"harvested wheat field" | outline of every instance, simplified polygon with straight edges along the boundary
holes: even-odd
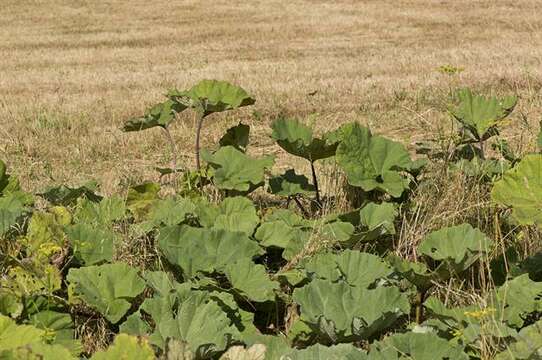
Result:
[[[0,21],[0,113],[2,136],[0,150],[27,187],[35,190],[56,182],[76,183],[93,178],[99,179],[108,194],[143,174],[151,176],[153,166],[167,162],[162,135],[157,129],[141,134],[124,134],[118,129],[126,119],[140,114],[171,87],[186,88],[203,79],[229,80],[243,87],[257,99],[255,106],[239,113],[225,115],[207,125],[204,138],[207,146],[217,141],[224,127],[241,119],[255,126],[254,153],[268,152],[269,140],[265,134],[271,119],[281,111],[300,117],[313,115],[318,128],[329,129],[347,121],[359,120],[376,131],[410,143],[431,136],[432,130],[445,120],[444,112],[449,88],[465,86],[501,94],[517,93],[522,99],[515,117],[514,132],[530,135],[542,116],[540,92],[542,64],[542,4],[537,1],[286,1],[231,2],[211,1],[19,1],[3,0]],[[191,162],[193,121],[185,119],[171,128],[173,135],[181,146],[186,160]],[[465,69],[461,74],[450,76],[437,71],[444,64]]]
[[[463,359],[535,359],[542,350],[542,1],[517,0],[208,1],[204,0],[0,0],[0,359],[212,359],[216,360]]]

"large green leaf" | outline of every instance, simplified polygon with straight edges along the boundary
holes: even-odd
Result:
[[[329,280],[333,282],[343,281],[352,286],[357,286],[366,288],[373,284],[378,280],[391,275],[392,271],[391,267],[387,264],[378,256],[353,250],[346,250],[338,254],[324,253],[311,257],[304,266],[305,270],[314,278],[325,279]]]
[[[20,185],[18,179],[14,176],[7,173],[6,164],[0,159],[0,195],[5,195],[16,191],[20,191]]]
[[[425,290],[429,289],[432,285],[432,281],[438,279],[438,274],[430,271],[424,263],[416,262],[411,262],[394,255],[389,255],[385,258],[401,276],[406,279],[414,285],[420,290]]]
[[[500,320],[495,308],[488,306],[484,307],[480,304],[475,304],[467,306],[447,308],[441,301],[434,297],[430,297],[424,303],[426,314],[429,319],[430,326],[438,328],[445,334],[451,333],[460,334],[453,339],[455,343],[474,345],[484,339],[497,338],[505,339],[515,337],[517,334],[515,330],[509,327]]]
[[[183,270],[183,274],[189,278],[194,276],[199,272],[204,272],[209,273],[223,270],[226,265],[237,260],[245,258],[249,259],[263,252],[256,242],[249,239],[246,234],[238,232],[232,232],[224,230],[197,228],[183,225],[181,226],[172,226],[161,229],[158,241],[160,248],[168,260],[173,264],[177,265]]]
[[[449,359],[460,360],[468,360],[469,356],[465,353],[462,348],[454,346],[445,340],[432,333],[418,333],[411,332],[402,334],[395,334],[373,345],[371,348],[368,359],[373,360],[386,360],[401,359],[424,360],[445,360]]]
[[[460,225],[444,228],[433,232],[424,238],[417,249],[423,254],[435,260],[443,262],[444,268],[439,268],[438,271],[452,272],[459,273],[465,270],[481,257],[488,253],[492,246],[492,241],[488,238],[479,230],[474,228],[470,225],[465,223]]]
[[[7,232],[12,226],[16,224],[18,220],[27,210],[26,203],[28,198],[21,193],[15,192],[6,195],[0,198],[0,237]]]
[[[31,344],[40,343],[45,332],[42,330],[30,325],[17,325],[14,320],[0,314],[0,350],[7,350],[16,349],[23,346]]]
[[[117,240],[116,234],[110,230],[102,229],[90,224],[81,223],[79,224],[69,226],[65,228],[66,233],[74,252],[75,257],[82,263],[86,265],[92,265],[104,262],[108,262],[113,259],[115,244]]]
[[[17,325],[15,321],[4,316],[0,315],[0,359],[10,359],[17,360],[21,359],[30,360],[72,360],[76,358],[70,354],[69,350],[60,345],[47,343],[49,336],[45,330],[39,329],[31,325]]]
[[[411,169],[412,162],[408,153],[403,145],[379,136],[373,136],[368,129],[354,122],[343,129],[342,140],[337,149],[337,161],[346,173],[349,184],[360,187],[366,191],[378,190],[386,192],[395,197],[399,197],[408,186],[410,181],[398,171]]]
[[[513,279],[505,282],[502,286],[497,289],[494,308],[502,312],[502,318],[510,325],[514,327],[521,328],[524,324],[528,316],[533,313],[538,313],[542,311],[542,283],[530,280],[528,274],[524,274]]]
[[[45,330],[48,338],[52,338],[51,343],[63,346],[67,349],[75,356],[79,355],[83,349],[80,340],[76,340],[75,337],[74,324],[70,315],[70,314],[56,312],[48,310],[44,310],[31,316],[30,323],[38,328]]]
[[[16,349],[5,351],[0,350],[0,358],[3,360],[24,360],[76,360],[77,358],[71,355],[68,349],[56,344],[38,343],[32,343]]]
[[[196,206],[190,199],[169,197],[162,200],[151,200],[151,204],[148,213],[145,218],[148,219],[141,224],[143,229],[148,230],[154,227],[178,225],[184,222],[196,213]]]
[[[373,203],[369,203],[362,208],[359,212],[360,218],[360,223],[362,226],[363,236],[363,240],[366,241],[372,240],[385,235],[391,235],[395,234],[395,227],[394,222],[398,213],[393,204],[389,203],[383,203],[379,204]]]
[[[218,206],[216,216],[211,219],[212,225],[207,222],[205,226],[211,227],[217,229],[222,229],[234,232],[242,232],[250,236],[252,235],[256,227],[260,221],[253,203],[249,198],[243,197],[231,197],[223,200]]]
[[[172,90],[168,93],[168,97],[177,103],[185,106],[189,106],[203,111],[203,116],[207,116],[213,113],[220,112],[254,104],[255,100],[242,88],[231,84],[225,81],[209,80],[203,80],[186,91]]]
[[[135,131],[139,131],[158,126],[165,128],[175,119],[175,114],[183,111],[188,107],[170,99],[160,103],[159,103],[146,110],[144,116],[130,119],[123,124],[122,130],[126,132]]]
[[[16,318],[21,315],[23,309],[23,305],[20,300],[18,296],[6,288],[4,289],[0,289],[0,315],[7,315],[12,318]]]
[[[113,197],[104,198],[98,203],[89,200],[85,198],[78,201],[78,205],[74,216],[75,222],[81,222],[103,226],[108,226],[115,221],[121,220],[124,216],[126,210],[125,205],[125,201],[121,198],[117,196],[111,196]]]
[[[467,129],[476,140],[487,138],[488,132],[492,129],[513,110],[517,102],[517,97],[506,97],[498,100],[496,97],[487,98],[483,96],[473,95],[470,89],[463,89],[458,92],[458,96],[460,101],[459,105],[451,111],[452,115]]]
[[[238,150],[245,153],[249,142],[250,127],[240,122],[239,124],[228,129],[226,133],[222,137],[219,141],[219,145],[222,147],[227,146],[233,146]]]
[[[75,205],[78,198],[86,198],[91,201],[98,202],[102,199],[102,196],[95,194],[97,184],[93,182],[90,182],[81,186],[73,188],[68,186],[62,185],[53,187],[49,187],[42,193],[38,194],[54,205],[68,206]]]
[[[510,170],[504,173],[503,178],[495,183],[491,194],[493,201],[506,206],[512,207],[512,213],[515,219],[521,224],[530,225],[534,224],[542,228],[542,154],[532,154],[524,157],[519,164]]]
[[[226,349],[234,336],[238,334],[237,329],[232,325],[230,320],[226,314],[216,302],[205,302],[203,297],[199,296],[190,296],[181,303],[175,317],[168,320],[161,321],[156,325],[164,338],[170,338],[179,339],[187,343],[190,348],[197,358],[202,359],[207,359]]]
[[[506,350],[498,354],[495,358],[495,360],[505,360],[536,359],[540,359],[542,356],[542,320],[540,320],[535,323],[522,329],[517,336],[514,342],[508,346]]]
[[[297,175],[294,169],[288,169],[284,174],[280,175],[274,177],[269,180],[270,192],[276,195],[288,197],[303,194],[309,194],[314,193],[315,187],[310,184],[306,176],[302,175]]]
[[[254,236],[260,243],[263,247],[274,247],[284,249],[282,255],[285,259],[290,260],[301,251],[308,242],[311,236],[312,229],[307,229],[302,226],[293,226],[281,219],[265,221],[257,230]]]
[[[91,360],[154,360],[155,358],[153,350],[148,344],[146,340],[124,334],[117,335],[113,344],[109,348],[104,351],[97,351],[91,358]]]
[[[263,184],[265,169],[272,167],[274,160],[274,156],[269,155],[254,159],[231,146],[224,146],[214,153],[206,151],[202,152],[202,158],[209,163],[214,170],[214,174],[213,179],[218,188],[225,190],[231,190],[244,193],[252,191]]]
[[[281,358],[281,359],[296,360],[363,360],[367,359],[366,353],[355,347],[351,344],[341,344],[329,347],[317,344],[302,350],[294,350]]]
[[[253,301],[259,302],[272,301],[275,299],[275,291],[279,289],[279,285],[277,282],[270,280],[263,265],[255,265],[250,258],[243,258],[231,263],[226,266],[224,271],[233,288],[242,295]]]
[[[371,290],[360,287],[352,287],[343,282],[335,283],[325,280],[316,279],[304,287],[294,290],[293,300],[301,306],[301,319],[318,332],[329,337],[333,341],[349,340],[353,337],[366,339],[378,332],[383,330],[391,325],[402,315],[409,312],[410,308],[408,299],[400,293],[398,288],[392,287],[381,287]]]
[[[272,136],[282,148],[290,154],[304,158],[312,162],[321,159],[334,156],[337,148],[338,142],[328,140],[325,134],[323,138],[314,138],[312,129],[298,121],[300,120],[281,117],[272,123],[272,127],[273,131]]]
[[[137,275],[137,270],[123,263],[117,263],[97,266],[90,266],[77,269],[73,268],[69,270],[67,277],[68,282],[75,286],[75,292],[89,305],[93,307],[113,323],[116,323],[124,316],[131,306],[129,300],[139,295],[145,289],[145,282]]]

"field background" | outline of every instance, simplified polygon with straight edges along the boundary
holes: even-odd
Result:
[[[0,156],[21,179],[26,190],[40,190],[50,184],[66,183],[75,185],[90,179],[98,180],[106,194],[125,188],[128,184],[158,177],[152,167],[167,164],[169,157],[163,136],[158,129],[137,133],[123,133],[118,129],[125,119],[139,115],[170,87],[187,88],[203,78],[228,80],[242,86],[257,99],[256,105],[240,111],[209,119],[203,131],[204,145],[212,146],[227,127],[243,120],[253,127],[251,153],[258,154],[278,151],[270,144],[268,124],[280,112],[311,119],[319,129],[331,129],[343,122],[356,120],[413,148],[414,142],[434,135],[436,129],[449,127],[450,122],[445,112],[451,87],[469,86],[489,94],[519,94],[520,100],[507,131],[517,148],[530,147],[542,115],[542,1],[475,1],[471,0],[429,1],[383,0],[367,1],[224,1],[116,0],[112,1],[58,0],[0,0]],[[187,116],[173,126],[172,132],[182,151],[180,155],[184,164],[192,165],[193,121]],[[439,67],[447,64],[465,69],[459,75],[449,76],[438,71]]]

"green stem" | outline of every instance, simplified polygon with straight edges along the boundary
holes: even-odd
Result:
[[[318,183],[315,169],[313,161],[310,161],[311,166],[311,170],[312,174],[313,184],[315,188],[316,196],[316,201],[320,208],[321,206],[321,201],[320,196]]]
[[[485,160],[484,147],[484,142],[481,138],[479,141],[479,146],[481,154],[481,159],[484,160]]]
[[[293,196],[293,198],[295,202],[302,212],[304,216],[308,218],[309,216],[309,214],[303,206],[299,200],[296,196]]]
[[[420,325],[423,320],[423,304],[425,297],[426,292],[424,289],[423,291],[419,290],[416,295],[416,315],[415,313],[416,319],[416,323]]]

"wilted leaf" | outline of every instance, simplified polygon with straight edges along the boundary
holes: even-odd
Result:
[[[146,341],[142,339],[124,334],[117,335],[113,344],[109,348],[104,351],[97,351],[91,358],[91,360],[155,360],[154,352]]]
[[[266,349],[265,345],[261,344],[255,344],[246,349],[242,346],[234,346],[229,348],[227,352],[223,354],[220,358],[220,360],[263,360],[266,358],[265,353],[266,353]]]
[[[129,188],[126,201],[126,206],[132,213],[137,218],[143,218],[148,213],[150,209],[158,199],[158,194],[160,190],[160,185],[156,183],[146,183]]]

